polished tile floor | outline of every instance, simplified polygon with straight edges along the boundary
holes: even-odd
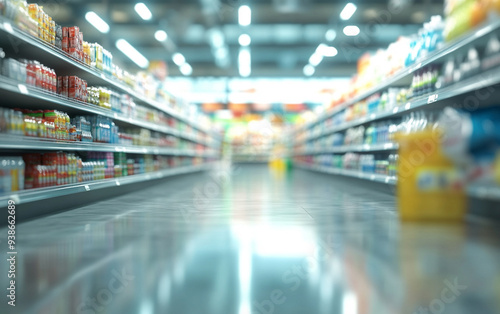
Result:
[[[498,225],[475,221],[460,225],[400,224],[392,196],[369,190],[333,177],[296,169],[285,173],[272,171],[263,165],[222,165],[211,172],[178,177],[152,188],[18,225],[17,288],[16,308],[8,307],[5,295],[0,306],[0,313],[28,313],[59,314],[82,313],[154,314],[158,313],[187,314],[286,314],[429,313],[500,313],[500,229]],[[0,281],[6,292],[8,267],[3,258],[0,269]],[[6,252],[6,230],[2,228],[1,249]]]

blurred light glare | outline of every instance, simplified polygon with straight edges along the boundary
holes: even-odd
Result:
[[[342,10],[340,14],[340,18],[343,20],[349,20],[353,15],[356,12],[357,8],[353,3],[347,3],[343,10]]]
[[[87,21],[99,31],[102,33],[108,33],[110,29],[109,25],[100,17],[94,12],[90,11],[86,13],[85,17]]]
[[[338,53],[337,49],[334,47],[323,44],[320,44],[317,49],[316,52],[321,55],[325,57],[333,57],[337,55]]]
[[[116,47],[130,59],[140,67],[144,69],[145,69],[149,66],[149,62],[147,58],[145,57],[138,51],[129,43],[125,40],[124,39],[120,39],[116,41]]]
[[[312,66],[317,66],[321,63],[323,59],[323,55],[320,54],[316,52],[310,57],[309,62]]]
[[[247,34],[243,34],[239,36],[239,40],[238,40],[240,45],[245,47],[250,45],[251,43],[251,37]]]
[[[337,35],[336,31],[332,29],[331,29],[327,31],[325,35],[325,39],[328,41],[334,41]]]
[[[251,10],[249,6],[245,5],[244,5],[240,7],[238,11],[238,16],[239,24],[242,26],[249,26],[251,23]]]
[[[156,40],[162,42],[167,40],[168,36],[166,32],[162,30],[157,30],[159,31],[156,31],[154,35]]]
[[[193,71],[192,66],[187,63],[185,63],[181,65],[180,68],[181,73],[185,76],[189,76],[191,75]]]
[[[346,36],[355,36],[359,35],[360,31],[359,27],[354,25],[350,25],[345,27],[344,27],[343,31]]]
[[[343,297],[342,302],[342,314],[358,314],[357,304],[357,300],[356,295],[352,292],[346,292]]]
[[[308,76],[312,76],[315,72],[315,68],[311,65],[306,65],[303,70],[304,75],[310,77]]]
[[[184,56],[180,53],[175,53],[172,57],[173,62],[178,66],[180,66],[184,64],[186,60]]]
[[[135,10],[140,17],[144,20],[149,20],[152,18],[152,14],[148,7],[143,3],[137,3],[134,7]]]
[[[239,68],[239,72],[242,77],[246,77],[250,76],[251,72],[251,57],[250,50],[247,48],[241,48],[239,53],[238,62]]]

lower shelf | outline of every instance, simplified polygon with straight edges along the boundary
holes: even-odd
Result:
[[[334,168],[300,163],[295,163],[294,166],[308,170],[337,175],[357,178],[369,181],[384,183],[390,185],[396,185],[398,178],[384,175],[365,173],[357,171]],[[500,201],[500,186],[484,185],[472,185],[467,188],[467,195],[474,198],[493,201]]]
[[[365,173],[358,171],[341,169],[321,166],[304,164],[300,163],[295,163],[294,166],[304,169],[309,170],[325,173],[357,178],[366,180],[371,181],[383,183],[393,185],[395,185],[397,181],[396,177],[386,176],[388,175],[375,174]]]
[[[210,164],[202,164],[204,165],[189,166],[167,169],[155,172],[116,178],[96,181],[92,181],[81,183],[61,186],[42,188],[12,192],[6,194],[0,195],[0,207],[6,206],[7,202],[10,200],[14,201],[17,205],[35,202],[48,199],[80,193],[84,193],[101,189],[109,188],[154,180],[176,175],[190,173],[204,170],[209,168]]]

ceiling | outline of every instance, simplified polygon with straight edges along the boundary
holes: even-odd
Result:
[[[144,1],[154,15],[150,21],[143,21],[134,10],[135,1],[58,0],[44,5],[44,9],[60,24],[66,26],[79,25],[86,41],[99,43],[112,52],[116,63],[132,71],[141,69],[116,49],[114,44],[119,37],[125,39],[150,60],[163,60],[168,62],[170,76],[181,76],[179,69],[172,61],[172,54],[180,52],[193,69],[192,75],[196,77],[238,77],[239,36],[245,32],[252,38],[250,43],[252,77],[304,77],[303,69],[321,42],[338,48],[338,56],[324,59],[316,69],[314,76],[343,77],[350,76],[356,71],[356,61],[363,53],[386,47],[400,36],[415,34],[430,17],[443,12],[443,0],[387,0],[353,1],[358,9],[349,21],[342,21],[339,15],[348,0],[190,0]],[[110,32],[102,35],[85,20],[85,13],[92,10],[110,24]],[[252,8],[252,24],[244,27],[238,24],[238,8],[245,3]],[[358,25],[361,31],[359,36],[352,37],[344,36],[342,29],[347,25]],[[160,29],[168,33],[168,41],[158,42],[153,35]],[[335,31],[337,37],[329,43],[325,36],[329,29]]]

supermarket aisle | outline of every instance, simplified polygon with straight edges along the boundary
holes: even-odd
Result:
[[[500,244],[498,227],[470,223],[466,226],[400,225],[391,196],[361,189],[355,185],[333,180],[331,176],[297,170],[287,173],[270,172],[266,166],[235,166],[229,177],[228,167],[202,175],[182,176],[153,188],[85,207],[18,225],[17,302],[15,310],[6,307],[6,300],[0,307],[0,313],[132,313],[142,314],[165,313],[288,313],[500,313]],[[7,266],[3,261],[1,272],[7,274]],[[0,280],[5,287],[6,276],[2,275]],[[2,251],[7,248],[2,238]]]

